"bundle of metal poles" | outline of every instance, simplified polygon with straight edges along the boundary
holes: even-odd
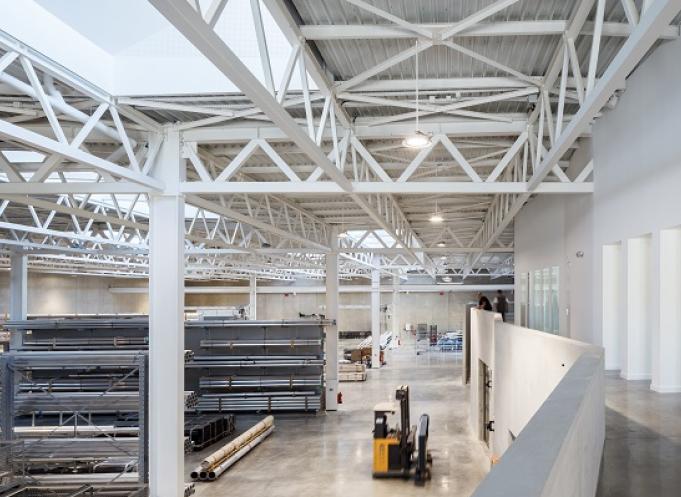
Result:
[[[203,368],[207,367],[214,368],[282,368],[291,367],[324,366],[324,360],[314,356],[214,356],[195,356],[193,362],[189,363],[187,367],[198,368]]]
[[[120,466],[128,466],[136,464],[139,450],[139,439],[135,437],[88,437],[84,438],[46,438],[34,439],[28,438],[22,439],[22,444],[16,447],[12,455],[27,464],[46,463],[50,464],[94,461],[102,461],[116,457]]]
[[[140,429],[136,426],[93,425],[91,424],[82,424],[75,426],[44,425],[38,426],[26,426],[14,427],[15,438],[40,438],[48,436],[53,438],[62,437],[77,437],[132,436],[136,437]]]
[[[220,376],[200,377],[200,389],[230,388],[268,388],[272,387],[279,388],[283,387],[293,389],[294,387],[307,386],[321,386],[322,379],[319,375],[311,376],[303,376],[289,375],[288,377],[284,376]]]
[[[35,413],[48,414],[61,414],[77,412],[82,412],[90,414],[112,414],[138,411],[140,402],[139,391],[103,391],[39,392],[17,393],[14,400],[15,406],[15,414],[24,415]],[[194,408],[198,400],[197,394],[192,391],[184,391],[185,408]]]
[[[112,414],[120,412],[134,412],[139,410],[139,393],[135,391],[120,392],[116,391],[74,391],[70,392],[41,392],[17,393],[14,400],[15,406],[15,413],[20,416],[34,413],[51,414],[82,412],[92,414]]]
[[[196,407],[197,411],[228,412],[246,412],[250,411],[263,412],[271,412],[276,410],[285,411],[316,411],[320,409],[321,399],[315,391],[295,390],[291,391],[255,392],[202,394]]]
[[[34,497],[39,496],[62,497],[142,497],[147,495],[147,487],[136,484],[124,483],[116,481],[114,482],[85,484],[76,482],[63,484],[53,483],[36,485],[37,482],[32,482],[1,494],[2,497]],[[193,484],[191,493],[184,492],[186,497],[193,493]]]
[[[292,348],[306,346],[321,346],[322,339],[301,339],[293,338],[291,339],[259,339],[229,340],[209,339],[201,340],[200,344],[202,348],[227,348],[266,347],[283,347]]]
[[[203,460],[200,465],[191,472],[191,478],[198,480],[207,480],[211,481],[216,479],[230,467],[234,464],[272,433],[274,429],[274,419],[271,415],[267,417],[239,436]]]

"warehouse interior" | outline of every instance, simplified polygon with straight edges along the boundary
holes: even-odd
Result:
[[[0,497],[158,497],[400,495],[575,497],[673,496],[681,486],[681,312],[681,142],[681,0],[0,0]]]

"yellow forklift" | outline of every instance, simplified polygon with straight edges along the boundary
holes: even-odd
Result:
[[[427,447],[429,424],[429,417],[426,413],[419,418],[418,428],[410,424],[409,386],[403,385],[396,390],[395,399],[399,402],[400,424],[394,428],[388,426],[388,417],[396,412],[396,405],[391,402],[377,404],[374,409],[373,478],[397,477],[408,479],[413,476],[417,485],[423,485],[431,476],[432,459]]]

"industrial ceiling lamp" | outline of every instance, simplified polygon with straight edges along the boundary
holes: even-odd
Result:
[[[415,131],[412,135],[405,137],[402,143],[405,147],[416,149],[421,149],[430,146],[432,142],[431,136],[419,130],[419,65],[418,61],[419,59],[418,40],[416,41],[415,62],[415,90],[416,120]]]
[[[433,214],[430,218],[430,222],[434,224],[438,224],[443,222],[444,220],[443,216],[439,213],[438,206],[437,195],[435,198],[435,210]],[[436,178],[437,178],[438,172],[438,167],[436,164],[435,173]]]
[[[350,236],[349,235],[346,230],[341,232],[337,235],[339,239],[346,239]],[[341,208],[341,229],[343,229],[345,225],[344,220],[344,212]]]
[[[430,222],[434,224],[438,224],[443,222],[445,220],[444,219],[439,213],[435,212],[430,218]]]
[[[443,216],[439,213],[438,208],[437,200],[436,199],[435,206],[435,212],[431,215],[430,220],[431,223],[438,224],[443,222],[444,220]]]

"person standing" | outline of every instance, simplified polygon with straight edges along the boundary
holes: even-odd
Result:
[[[508,311],[508,302],[502,290],[498,290],[497,295],[495,299],[495,309],[497,313],[501,314],[502,321],[505,321],[505,316]]]
[[[477,308],[480,309],[488,311],[492,311],[493,309],[492,305],[487,297],[483,295],[480,292],[479,297],[478,304]]]

